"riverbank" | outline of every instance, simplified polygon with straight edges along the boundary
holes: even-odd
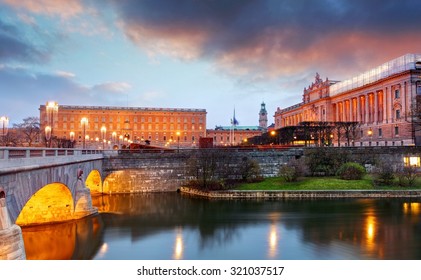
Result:
[[[236,190],[214,191],[208,191],[185,187],[180,187],[179,191],[183,194],[212,199],[281,199],[300,198],[298,199],[305,198],[421,198],[421,190]]]

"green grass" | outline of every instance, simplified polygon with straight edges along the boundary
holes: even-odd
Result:
[[[262,182],[252,183],[245,183],[240,185],[235,188],[237,190],[394,190],[417,189],[421,189],[421,178],[417,179],[415,186],[411,187],[389,186],[374,186],[372,179],[368,174],[361,180],[343,180],[336,177],[307,177],[301,178],[296,182],[286,182],[282,179],[278,177],[268,178],[264,179]]]

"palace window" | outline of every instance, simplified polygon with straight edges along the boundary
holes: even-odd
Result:
[[[397,125],[395,128],[395,135],[399,135],[399,128]]]
[[[382,128],[379,128],[378,131],[378,136],[381,137],[382,137]]]
[[[401,90],[397,89],[395,91],[395,99],[396,99],[400,98],[400,91]]]
[[[395,113],[396,119],[400,119],[400,110],[396,110]]]

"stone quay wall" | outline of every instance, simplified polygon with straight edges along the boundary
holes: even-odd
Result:
[[[207,191],[184,187],[180,187],[179,191],[184,194],[212,199],[301,199],[324,198],[330,198],[334,199],[339,198],[421,198],[421,190],[386,191],[380,190],[352,190],[330,191],[322,191],[324,190],[316,191],[284,190],[276,191],[240,191],[236,190],[220,191]]]
[[[131,151],[121,151],[117,154],[104,155],[103,167],[104,179],[103,193],[110,193],[160,192],[169,191],[175,191],[188,180],[192,178],[190,169],[190,160],[195,156],[202,155],[199,153],[211,152],[220,155],[224,153],[229,156],[229,162],[227,165],[227,175],[235,176],[235,171],[248,159],[258,162],[262,172],[262,177],[272,177],[276,176],[281,165],[287,162],[292,158],[302,157],[302,149],[268,149],[264,150],[252,149],[215,149],[203,150],[199,149],[189,150],[180,149],[179,151],[166,152],[162,151],[151,152]]]

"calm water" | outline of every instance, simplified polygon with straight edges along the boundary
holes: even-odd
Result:
[[[421,200],[397,199],[390,200],[382,199],[302,200],[240,200],[234,201],[226,200],[212,201],[184,196],[176,193],[146,194],[101,196],[93,198],[94,205],[99,208],[101,214],[75,222],[22,228],[27,259],[94,259],[98,260],[141,259],[161,260],[180,259],[194,260],[207,259],[259,259],[318,260],[393,259],[398,260],[421,259]]]

